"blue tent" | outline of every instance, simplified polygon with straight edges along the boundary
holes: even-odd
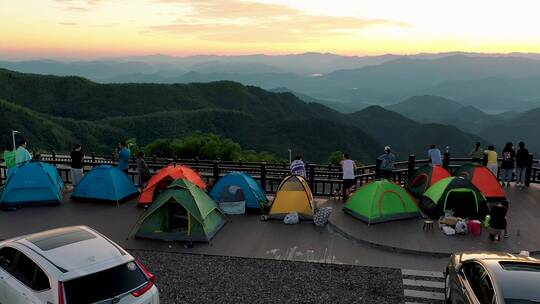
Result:
[[[63,181],[59,174],[57,169],[53,165],[42,162],[30,162],[21,164],[14,168],[8,179],[0,201],[0,206],[36,206],[52,204],[60,204],[62,200],[62,192],[64,185]]]
[[[108,165],[102,165],[94,168],[83,177],[79,184],[73,192],[71,198],[75,200],[94,200],[119,202],[130,198],[136,196],[139,192],[130,178],[122,171],[116,167]]]
[[[268,201],[264,191],[257,181],[247,174],[240,172],[231,172],[219,180],[212,189],[210,195],[215,201],[219,203],[236,201],[241,200],[245,200],[247,208],[255,208],[260,209],[267,205]],[[241,188],[241,192],[237,191]]]

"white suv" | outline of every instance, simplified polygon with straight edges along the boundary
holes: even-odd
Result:
[[[136,260],[122,248],[96,231],[86,226],[74,226],[45,231],[8,240],[0,243],[0,304],[42,304],[65,304],[104,303],[121,304],[133,303],[140,304],[159,304],[158,290],[154,284],[155,278],[140,261]]]

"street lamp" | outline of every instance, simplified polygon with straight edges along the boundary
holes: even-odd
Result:
[[[15,135],[20,133],[19,131],[13,130],[12,131],[12,137],[13,149],[16,149],[16,146]]]
[[[288,149],[289,155],[289,163],[292,163],[292,149]]]

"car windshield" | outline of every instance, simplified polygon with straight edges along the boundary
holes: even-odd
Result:
[[[67,303],[74,303],[79,304],[92,303],[107,300],[122,295],[143,285],[147,282],[147,278],[135,262],[130,262],[103,271],[64,282],[64,286]]]

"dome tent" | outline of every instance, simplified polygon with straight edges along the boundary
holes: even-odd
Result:
[[[273,219],[283,219],[287,214],[296,212],[301,219],[310,220],[313,218],[314,210],[313,199],[313,195],[305,179],[302,176],[294,175],[285,177],[278,187],[274,200],[268,214],[268,218]]]
[[[210,196],[218,203],[225,203],[242,201],[245,202],[245,207],[251,209],[256,209],[261,210],[268,205],[268,200],[264,191],[257,181],[247,174],[242,172],[231,172],[223,177],[215,184],[210,193]]]
[[[116,167],[108,165],[102,165],[94,168],[84,176],[71,195],[71,200],[89,200],[119,202],[127,200],[137,195],[139,192],[130,178],[121,170]]]
[[[387,180],[378,180],[364,185],[357,190],[348,200],[343,211],[369,224],[385,222],[395,220],[415,218],[420,215],[417,205],[413,197],[404,189],[400,186]]]
[[[452,210],[455,216],[463,218],[476,219],[483,220],[485,216],[488,212],[486,199],[478,189],[471,183],[463,178],[455,177],[448,177],[434,184],[425,192],[424,197],[420,204],[420,208],[429,216],[435,219],[440,217],[448,210]]]
[[[414,171],[414,173],[409,177],[407,185],[407,189],[416,197],[422,197],[424,193],[429,187],[437,182],[441,179],[452,176],[449,172],[441,166],[438,165],[424,164]]]
[[[488,201],[501,201],[506,199],[505,193],[502,187],[493,173],[486,167],[478,165],[470,164],[464,164],[456,171],[454,175],[458,177],[461,177],[469,181],[479,189],[481,193],[485,196]]]
[[[225,217],[216,204],[205,192],[189,181],[185,179],[180,179],[175,181],[165,190],[159,195],[155,201],[137,222],[135,229],[135,236],[142,238],[184,241],[199,241],[206,242],[210,241],[226,222]]]
[[[206,184],[198,173],[189,167],[175,164],[171,164],[158,171],[155,175],[151,177],[141,194],[139,200],[139,205],[150,205],[154,199],[157,190],[161,190],[166,188],[174,181],[180,179],[187,179],[204,191],[206,188]]]
[[[18,207],[19,206],[37,206],[55,204],[60,204],[62,200],[62,194],[64,183],[55,166],[44,162],[28,162],[18,165],[17,167],[10,169],[12,172],[6,182],[0,201],[0,206]]]

